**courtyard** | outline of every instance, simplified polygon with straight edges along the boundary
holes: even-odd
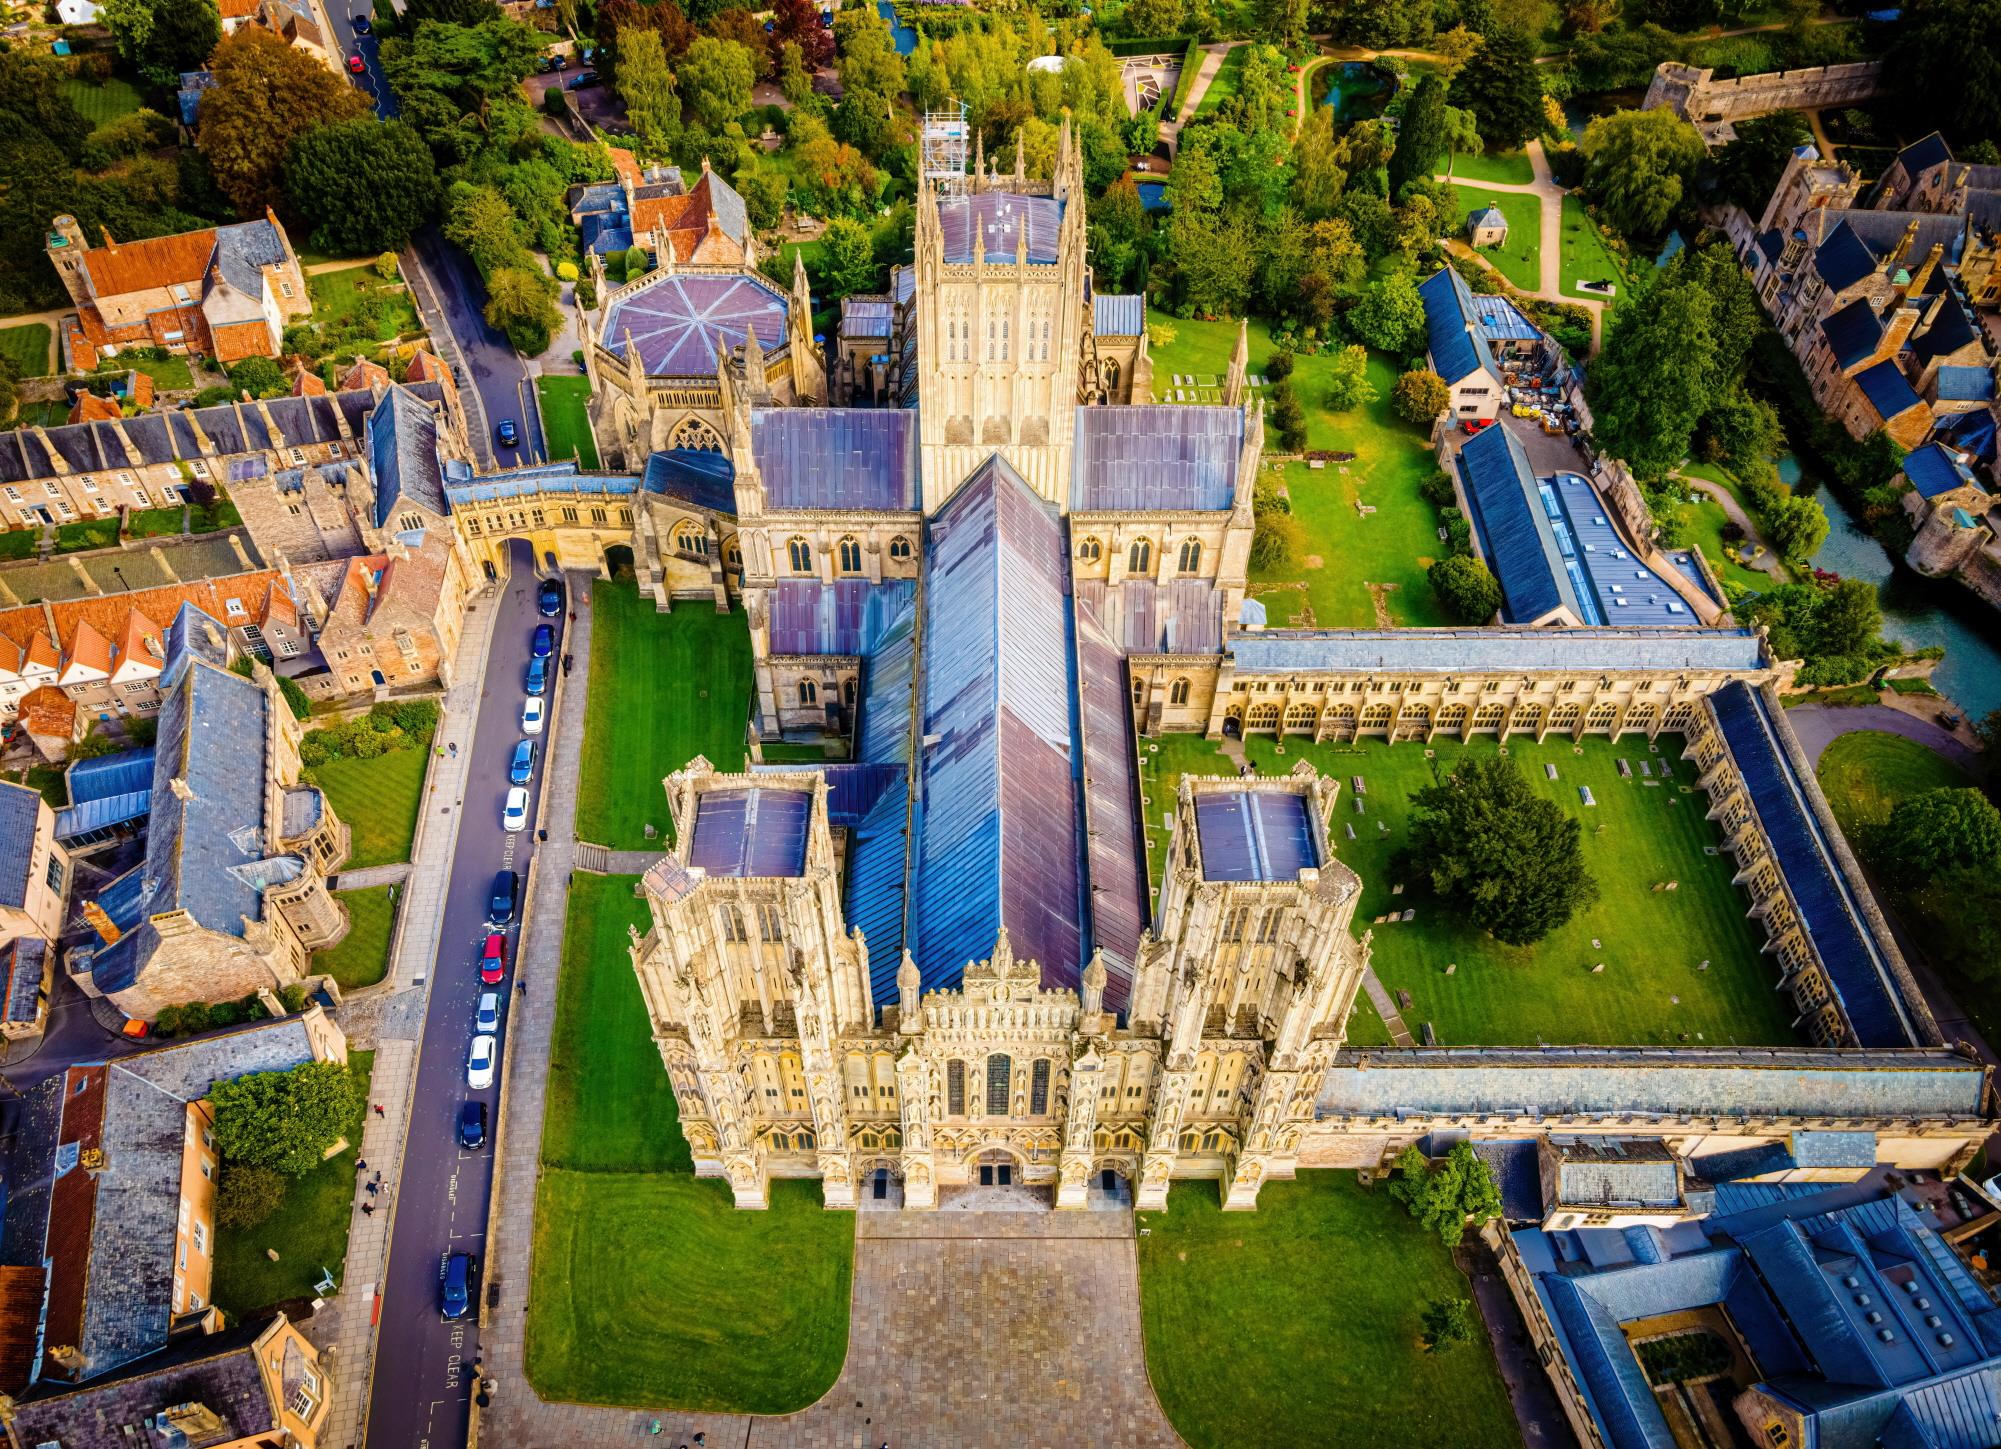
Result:
[[[352,850],[342,869],[350,870],[409,861],[429,758],[428,740],[369,759],[349,758],[330,759],[310,770],[311,781],[324,792],[336,815],[351,829]]]

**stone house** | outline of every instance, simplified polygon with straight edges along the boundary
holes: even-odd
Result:
[[[261,27],[288,45],[305,52],[330,69],[345,73],[345,58],[340,54],[338,36],[329,26],[327,14],[317,0],[219,0],[223,34],[233,34],[247,25]]]
[[[1425,310],[1427,337],[1426,365],[1445,381],[1450,391],[1449,414],[1454,423],[1468,420],[1493,421],[1499,412],[1506,384],[1494,346],[1482,324],[1472,291],[1453,268],[1446,266],[1418,286]]]
[[[1508,226],[1505,216],[1498,207],[1490,206],[1474,210],[1469,214],[1466,224],[1468,243],[1475,248],[1505,247],[1508,236]]]
[[[20,784],[0,780],[0,945],[22,937],[52,940],[62,934],[70,871],[68,855],[55,840],[55,814],[39,791]]]

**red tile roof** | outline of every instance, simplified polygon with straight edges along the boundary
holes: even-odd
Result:
[[[78,394],[67,417],[69,423],[116,420],[122,416],[122,408],[116,399],[101,396],[85,391]]]
[[[103,298],[179,284],[190,286],[192,302],[200,302],[198,286],[205,276],[215,250],[216,234],[213,228],[121,244],[111,243],[86,251],[83,260],[97,297]]]

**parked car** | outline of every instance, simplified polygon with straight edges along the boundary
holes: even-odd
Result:
[[[497,440],[501,446],[511,448],[517,446],[519,440],[517,427],[513,419],[501,419],[496,428],[496,434]]]
[[[441,1277],[441,1314],[445,1320],[457,1320],[465,1318],[471,1309],[471,1293],[476,1261],[471,1253],[457,1252],[450,1255],[444,1266]]]
[[[474,1036],[470,1046],[467,1061],[467,1081],[471,1090],[482,1090],[492,1087],[495,1077],[496,1039],[491,1033]]]
[[[487,1109],[485,1103],[477,1101],[463,1102],[459,1120],[458,1139],[461,1147],[467,1150],[477,1150],[485,1145],[487,1132]]]
[[[497,992],[488,991],[482,993],[477,1002],[475,1022],[476,1033],[489,1034],[497,1032],[499,1028],[499,996]]]
[[[503,927],[513,922],[519,891],[519,877],[511,870],[502,870],[496,874],[490,891],[489,908],[489,922],[496,927]]]
[[[509,789],[505,798],[502,815],[502,823],[504,831],[511,833],[525,829],[529,799],[528,792],[525,788],[517,786]]]
[[[545,701],[538,697],[530,697],[525,702],[520,725],[524,733],[530,735],[537,735],[542,732],[545,713]]]
[[[510,782],[518,786],[525,786],[530,782],[536,762],[537,746],[532,739],[524,739],[517,742],[510,766]]]
[[[370,17],[365,14],[354,14],[351,19],[352,29],[356,35],[365,36],[372,34],[372,23]]]
[[[347,67],[352,74],[366,74],[366,64],[362,57],[357,54],[350,54],[347,58]]]
[[[542,581],[538,588],[537,603],[538,613],[545,617],[557,617],[562,613],[564,602],[564,587],[560,581],[550,578]]]
[[[593,70],[584,70],[567,82],[567,88],[572,91],[580,90],[595,86],[599,80],[598,74]]]
[[[525,671],[524,682],[525,692],[531,696],[540,696],[544,694],[547,682],[547,666],[548,662],[546,658],[531,658]]]
[[[493,931],[485,936],[479,967],[481,983],[489,985],[498,984],[504,979],[506,968],[506,938],[503,932]]]
[[[553,653],[554,627],[549,624],[539,624],[535,629],[531,637],[531,658],[547,658]]]

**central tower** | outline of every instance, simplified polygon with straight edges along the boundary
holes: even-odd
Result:
[[[1051,182],[1028,181],[1019,164],[1011,178],[984,173],[978,158],[968,186],[943,193],[928,174],[920,177],[915,240],[922,504],[928,516],[995,450],[1043,497],[1062,510],[1068,506],[1083,334],[1089,315],[1085,205],[1080,152],[1066,115]]]

